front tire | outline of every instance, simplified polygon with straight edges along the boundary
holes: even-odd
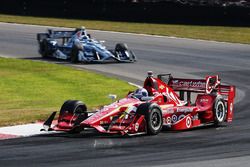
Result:
[[[70,59],[72,63],[78,63],[79,61],[79,56],[78,58],[79,52],[84,50],[83,46],[79,43],[73,45],[72,50],[70,55]]]
[[[87,118],[88,116],[87,110],[87,106],[82,102],[77,100],[68,100],[66,101],[65,101],[61,108],[58,122],[63,121],[63,118],[65,115],[69,115],[76,116],[81,119],[80,120],[78,119],[71,123],[77,124],[81,122]],[[68,133],[79,133],[83,130],[85,130],[82,127],[78,126],[74,128]]]
[[[147,127],[147,134],[150,135],[157,135],[161,131],[163,123],[162,114],[162,112],[160,108],[157,104],[148,103],[144,103],[140,105],[139,105],[137,109],[137,113],[145,116],[146,123]]]
[[[118,51],[123,52],[128,50],[128,48],[127,44],[123,43],[117,43],[115,49],[115,51],[120,52]]]

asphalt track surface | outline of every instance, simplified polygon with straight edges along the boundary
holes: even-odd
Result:
[[[83,65],[75,65],[75,66],[92,70],[139,84],[141,84],[146,75],[147,70],[151,70],[157,73],[171,73],[175,76],[180,77],[203,77],[207,74],[219,74],[224,82],[236,85],[237,89],[237,102],[235,106],[235,115],[233,123],[227,126],[218,128],[208,127],[179,132],[165,131],[156,136],[122,137],[116,137],[106,136],[94,133],[84,133],[76,135],[60,134],[44,135],[24,138],[12,139],[0,141],[0,166],[59,166],[63,167],[72,166],[166,166],[173,167],[190,166],[194,167],[203,166],[210,167],[219,166],[221,167],[250,166],[250,111],[249,107],[250,85],[250,45],[223,43],[208,41],[149,36],[95,31],[89,31],[94,38],[106,40],[106,45],[113,48],[116,42],[126,42],[132,50],[136,53],[139,61],[134,64],[105,64]],[[11,57],[26,58],[38,60],[40,59],[37,53],[37,46],[35,38],[36,33],[45,31],[46,27],[4,24],[0,23],[0,55]],[[49,62],[70,65],[66,62],[49,60]]]

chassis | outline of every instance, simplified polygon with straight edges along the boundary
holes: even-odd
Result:
[[[136,61],[136,57],[132,51],[128,49],[127,45],[123,43],[117,43],[114,50],[109,50],[103,45],[104,41],[98,41],[92,38],[91,38],[90,34],[87,34],[84,28],[78,28],[73,31],[56,31],[49,29],[47,33],[37,33],[37,39],[39,46],[39,52],[42,57],[46,58],[51,57],[59,59],[67,60],[71,60],[72,63],[76,63],[80,62],[85,63],[93,63],[114,62],[124,62],[131,63]],[[79,35],[79,38],[76,36]]]
[[[143,87],[148,90],[149,96],[141,99],[135,98],[131,92],[124,98],[116,101],[109,105],[103,107],[91,114],[87,110],[86,105],[80,101],[76,100],[68,100],[62,105],[57,123],[52,126],[52,122],[56,114],[54,111],[44,124],[44,130],[50,131],[50,130],[70,132],[80,132],[87,128],[87,129],[91,128],[96,130],[101,133],[128,135],[136,135],[143,134],[156,135],[161,131],[163,126],[164,126],[172,130],[184,130],[205,125],[212,124],[219,126],[232,121],[234,109],[235,86],[221,84],[220,80],[218,76],[208,76],[204,79],[193,79],[173,78],[171,74],[159,74],[156,78],[149,72],[148,77],[145,79]],[[191,99],[195,96],[194,101]]]

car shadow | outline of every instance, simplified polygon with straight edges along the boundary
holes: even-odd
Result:
[[[82,62],[77,63],[73,63],[68,60],[57,59],[55,58],[50,57],[46,58],[40,57],[23,57],[25,58],[21,58],[19,59],[34,60],[38,61],[51,62],[57,64],[61,64],[76,65],[85,65],[83,66],[92,65],[97,65],[112,64],[125,64],[136,63],[134,62],[126,62],[110,61],[95,62],[81,63]]]
[[[211,124],[203,125],[195,127],[189,129],[181,130],[171,130],[171,129],[167,127],[163,127],[162,131],[160,132],[163,133],[178,133],[185,132],[190,131],[188,132],[195,131],[203,130],[207,129],[207,130],[211,129],[215,129],[219,128],[223,129],[223,128],[227,127],[227,125],[223,125],[217,126],[212,123]]]
[[[29,60],[39,61],[46,62],[50,62],[56,64],[73,64],[71,63],[66,60],[60,60],[53,58],[49,58],[35,57],[24,57],[26,58],[22,58],[20,59]]]
[[[94,130],[86,130],[88,131],[83,131],[80,133],[75,134],[64,132],[50,132],[46,134],[40,134],[33,137],[43,137],[62,138],[91,138],[95,139],[100,138],[107,138],[112,139],[118,138],[116,139],[127,138],[135,138],[145,136],[150,136],[146,134],[129,136],[127,135],[114,134],[110,134],[100,133]],[[211,124],[207,125],[196,127],[190,129],[182,130],[172,130],[168,128],[164,127],[160,133],[165,134],[173,134],[185,132],[193,132],[206,129],[215,129],[217,128],[215,125]],[[223,128],[227,126],[226,125],[222,126],[218,127],[219,128]]]
[[[44,137],[61,138],[77,138],[75,139],[80,138],[94,138],[92,139],[97,138],[129,138],[130,136],[125,135],[123,136],[119,134],[109,134],[99,133],[94,130],[92,131],[83,131],[80,133],[76,133],[72,134],[74,133],[60,132],[50,132],[47,134],[40,134],[33,137]]]

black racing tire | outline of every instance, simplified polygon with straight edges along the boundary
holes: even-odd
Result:
[[[139,105],[136,112],[137,114],[144,115],[145,117],[147,129],[147,134],[150,135],[157,135],[161,131],[163,124],[162,112],[160,107],[156,104],[154,103],[144,103],[140,105]]]
[[[68,113],[75,114],[79,116],[81,116],[82,121],[86,119],[87,117],[88,119],[87,107],[84,103],[78,100],[69,100],[65,101],[60,110],[60,116],[61,116]],[[75,128],[68,132],[71,133],[80,133],[83,129],[84,131],[84,128],[79,126]],[[58,120],[58,122],[62,121],[63,120]]]
[[[80,61],[78,59],[79,51],[83,51],[84,50],[83,46],[79,43],[77,43],[73,45],[72,50],[70,55],[70,59],[72,63],[77,63]]]
[[[213,107],[214,123],[215,126],[222,126],[224,124],[226,117],[227,113],[227,109],[224,101],[222,98],[217,98],[214,103]]]
[[[129,50],[128,49],[128,48],[127,44],[123,43],[117,43],[115,48],[115,52],[116,51],[120,52],[119,51],[121,52]]]
[[[77,114],[87,114],[87,107],[82,101],[76,100],[68,100],[66,101],[65,101],[60,110],[60,115],[67,111],[68,113]]]
[[[45,58],[49,57],[49,54],[48,43],[47,39],[43,39],[41,43],[40,44],[40,53],[43,58]]]

